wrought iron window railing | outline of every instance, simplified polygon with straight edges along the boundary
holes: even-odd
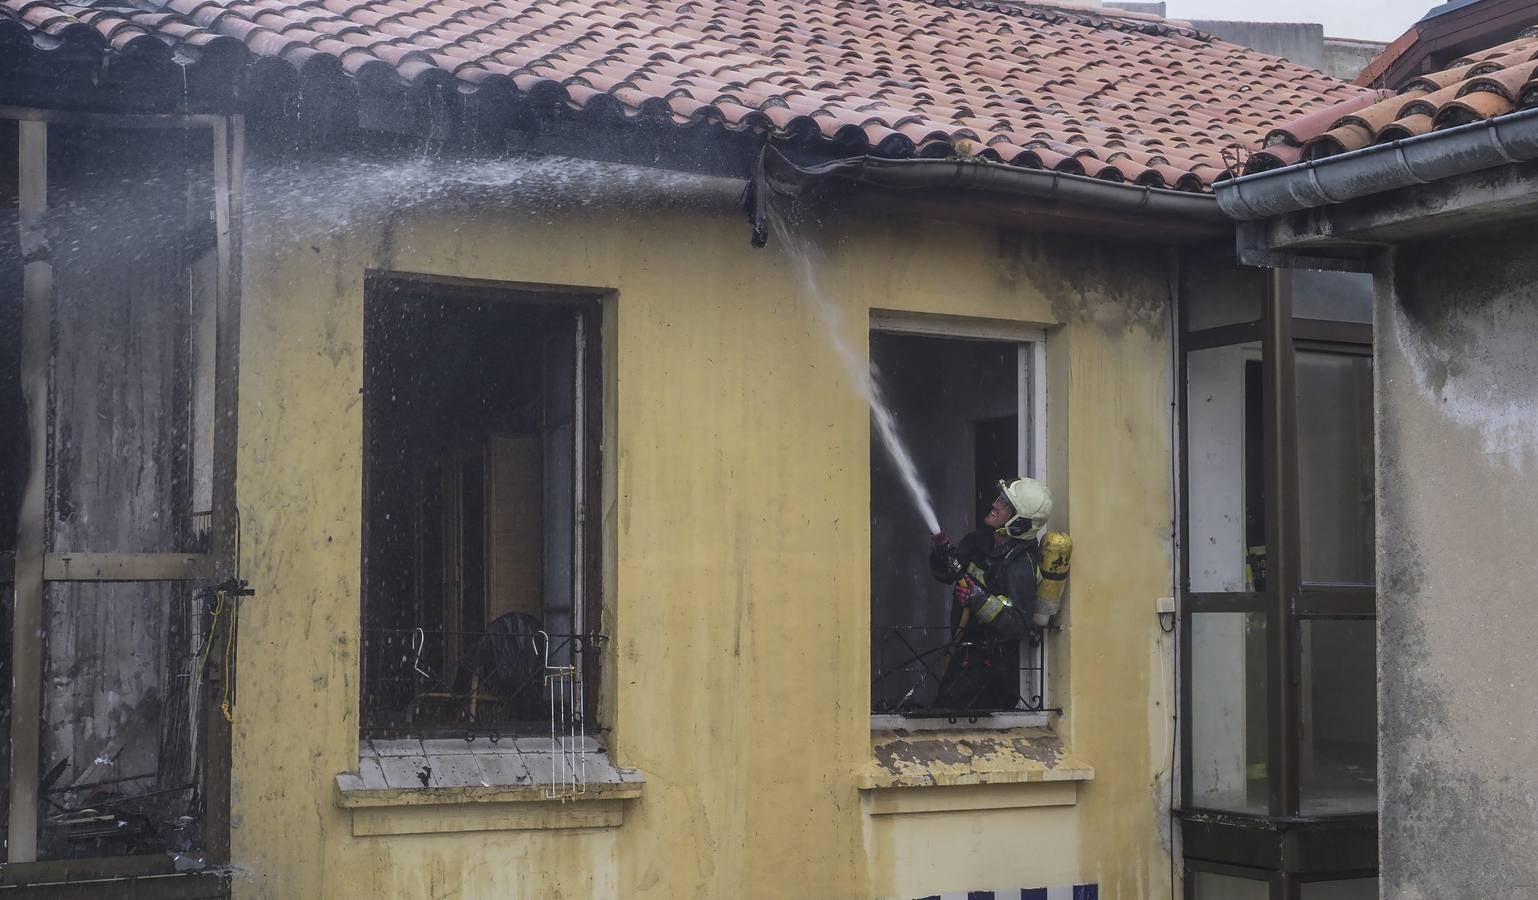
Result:
[[[363,686],[362,727],[363,737],[540,736],[571,729],[592,734],[598,655],[607,638],[602,634],[555,634],[536,629],[488,630],[478,631],[384,628],[364,630],[364,640],[370,644]]]
[[[1053,629],[1032,629],[1022,641],[1008,641],[977,634],[963,634],[959,641],[949,626],[878,625],[873,627],[872,714],[920,718],[973,719],[992,714],[1053,711],[1046,704],[1046,644]]]

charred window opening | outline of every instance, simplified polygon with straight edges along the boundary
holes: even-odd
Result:
[[[873,432],[871,443],[872,714],[974,719],[996,713],[1039,712],[1045,709],[1045,630],[1033,628],[1023,641],[1007,640],[981,628],[957,629],[950,586],[937,583],[930,573],[926,523],[910,497],[899,472]],[[873,372],[933,501],[941,527],[957,538],[983,526],[982,518],[999,493],[998,482],[1038,471],[1036,344],[1006,339],[981,339],[876,330],[869,335]],[[986,687],[957,689],[958,666],[975,660],[989,666]],[[969,698],[959,708],[953,699],[963,693]]]
[[[11,657],[13,599],[16,541],[20,499],[26,459],[26,418],[21,385],[23,278],[20,242],[11,238],[18,230],[18,165],[0,166],[0,233],[7,237],[0,240],[0,596],[5,599],[0,605],[0,686],[11,685],[14,676]],[[5,776],[10,772],[11,692],[0,687],[0,839],[5,838],[10,800],[9,781]],[[0,146],[17,148],[18,130],[16,122],[0,120]]]
[[[12,864],[146,855],[171,865],[167,853],[201,861],[210,843],[210,773],[227,765],[222,743],[210,741],[209,714],[229,673],[209,676],[214,627],[210,527],[217,472],[214,457],[215,320],[218,308],[213,137],[208,127],[113,127],[33,121],[5,126],[4,139],[19,150],[20,162],[0,179],[0,220],[21,241],[0,243],[0,471],[0,556],[9,599],[3,663],[9,779],[5,792],[7,856]]]
[[[582,707],[560,710],[592,725],[599,648],[596,516],[598,449],[598,309],[596,301],[378,278],[370,281],[365,324],[365,504],[363,729],[365,736],[549,733],[551,709],[545,668],[574,665],[586,690]]]

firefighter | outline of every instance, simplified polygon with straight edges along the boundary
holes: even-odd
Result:
[[[938,581],[953,584],[951,614],[952,643],[946,655],[939,690],[932,706],[938,710],[1003,710],[1017,707],[1019,699],[1019,642],[1028,636],[1036,609],[1039,550],[1037,537],[1052,508],[1050,492],[1042,482],[1022,476],[1007,482],[999,481],[1000,492],[983,521],[983,526],[954,544],[943,532],[934,536],[930,562],[932,574]]]

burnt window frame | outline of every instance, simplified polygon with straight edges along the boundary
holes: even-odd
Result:
[[[1020,438],[1016,448],[1022,473],[1050,483],[1048,429],[1049,390],[1046,329],[1028,322],[883,309],[870,309],[866,335],[881,334],[1011,345],[1017,347],[1016,402]],[[1020,685],[1021,699],[1030,705],[1012,710],[994,712],[978,710],[973,714],[920,715],[876,712],[872,698],[867,698],[871,730],[899,729],[925,731],[939,731],[980,727],[1003,728],[1048,725],[1051,714],[1063,712],[1060,704],[1053,704],[1053,657],[1060,652],[1061,625],[1055,622],[1040,629],[1041,641],[1035,648],[1040,694],[1029,696],[1025,679],[1030,667],[1022,660]],[[877,623],[873,595],[865,607],[874,648]],[[1053,519],[1066,520],[1066,497],[1057,496]],[[875,659],[871,661],[868,678],[878,678]],[[878,440],[872,432],[871,449],[877,453]]]
[[[204,114],[121,114],[0,106],[0,120],[15,123],[18,229],[22,259],[22,419],[29,460],[44,459],[45,466],[27,466],[18,509],[27,510],[29,493],[40,514],[36,523],[20,518],[15,550],[0,555],[0,582],[9,585],[12,681],[7,698],[10,715],[7,861],[0,869],[0,888],[110,882],[117,897],[147,898],[224,895],[229,877],[220,869],[230,861],[230,794],[231,722],[217,711],[223,693],[233,698],[238,603],[239,516],[236,498],[240,260],[244,159],[244,116]],[[50,352],[53,345],[53,269],[45,226],[49,197],[49,126],[86,128],[207,131],[210,136],[214,239],[214,303],[211,494],[207,548],[180,552],[53,552],[46,547],[45,530],[52,373],[28,380],[27,372],[39,370],[36,354]],[[204,771],[202,871],[181,872],[169,854],[162,852],[39,861],[37,855],[40,832],[42,654],[45,638],[25,641],[27,632],[41,635],[45,588],[50,583],[174,582],[203,585],[211,598],[214,584],[231,586],[223,615],[210,613],[206,645],[226,647],[224,661],[204,668],[210,689],[227,677],[226,690],[203,691],[204,736],[200,754]],[[17,841],[14,835],[28,832],[31,839]]]
[[[1207,872],[1250,878],[1267,883],[1270,900],[1299,900],[1304,883],[1377,875],[1377,812],[1300,814],[1301,630],[1304,621],[1376,620],[1376,585],[1311,583],[1302,580],[1296,361],[1300,351],[1372,357],[1373,324],[1296,316],[1293,272],[1267,268],[1255,318],[1190,331],[1188,321],[1195,298],[1178,292],[1177,402],[1179,406],[1179,602],[1178,631],[1180,794],[1174,813],[1181,821],[1186,900],[1195,900],[1194,873]],[[1191,591],[1191,460],[1188,362],[1192,353],[1247,344],[1260,346],[1264,473],[1265,584],[1231,592]],[[1266,767],[1266,810],[1260,814],[1203,808],[1193,805],[1193,616],[1251,612],[1265,617]],[[1211,254],[1190,254],[1186,260],[1223,259],[1224,247]],[[1344,271],[1371,270],[1369,265]]]
[[[573,502],[573,540],[581,565],[573,574],[573,587],[579,594],[572,611],[575,618],[580,603],[581,633],[571,635],[573,650],[581,655],[582,704],[580,722],[589,736],[607,730],[604,720],[611,713],[601,690],[610,636],[603,629],[605,545],[603,522],[607,379],[605,354],[612,337],[605,332],[605,310],[614,293],[608,289],[583,286],[500,281],[402,271],[369,269],[364,278],[364,316],[369,316],[370,300],[384,292],[406,301],[522,304],[570,309],[582,335],[581,376],[575,380],[576,400],[582,411],[574,442],[573,472],[581,471],[580,488]],[[381,726],[369,724],[368,648],[359,658],[359,740],[398,738],[538,736],[463,725]],[[371,545],[369,523],[371,418],[368,414],[369,398],[365,389],[361,431],[361,523],[359,623],[360,633],[366,629],[370,588],[367,554]],[[363,366],[369,367],[370,349],[365,341]]]

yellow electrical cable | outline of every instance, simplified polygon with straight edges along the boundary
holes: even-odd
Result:
[[[223,658],[220,710],[227,722],[233,723],[233,710],[229,698],[230,655],[233,638],[233,628],[226,627],[226,643]],[[226,600],[226,593],[222,591],[215,591],[217,601],[211,620],[209,637],[205,644],[197,669],[200,679],[206,671],[206,665],[213,640],[214,631],[217,627],[220,617],[223,613]]]
[[[233,709],[229,698],[230,682],[230,657],[233,641],[234,630],[233,621],[226,624],[226,644],[223,665],[223,674],[220,710],[227,722],[233,723]],[[238,600],[236,608],[238,610]]]
[[[213,638],[213,631],[223,610],[225,595],[223,591],[215,591],[217,601],[210,624],[210,631],[200,658],[197,669],[198,676],[201,681],[205,670],[209,652]]]

